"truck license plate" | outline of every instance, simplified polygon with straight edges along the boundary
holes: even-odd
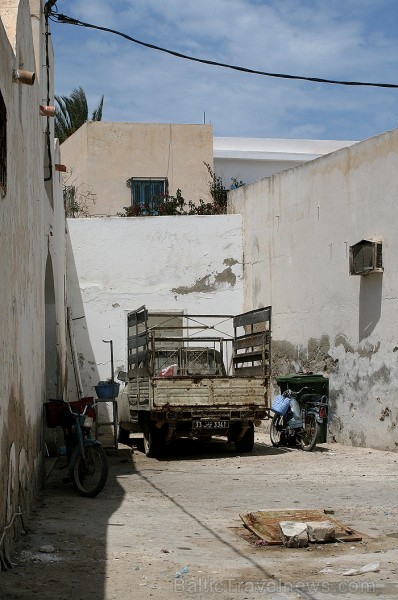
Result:
[[[226,420],[195,420],[192,425],[193,429],[224,429],[228,428],[229,424],[230,423]]]

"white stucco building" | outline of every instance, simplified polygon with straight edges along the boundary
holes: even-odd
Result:
[[[174,196],[179,188],[186,201],[198,204],[201,198],[206,202],[210,201],[209,186],[211,179],[206,164],[224,181],[226,189],[233,189],[233,178],[247,184],[310,161],[355,143],[351,141],[213,137],[212,125],[140,123],[87,122],[63,143],[61,149],[62,161],[68,170],[64,178],[66,185],[75,187],[78,201],[91,216],[113,216],[122,212],[124,207],[142,203],[152,197],[167,192]]]
[[[331,432],[337,441],[348,444],[393,449],[398,447],[398,342],[395,326],[398,316],[398,238],[395,230],[398,217],[398,128],[231,192],[229,211],[243,215],[245,309],[270,304],[273,308],[273,376],[305,369],[330,374]],[[382,271],[356,276],[349,275],[350,247],[364,240],[378,240],[382,245]]]
[[[52,122],[40,114],[39,105],[54,103],[47,96],[47,82],[52,95],[53,60],[50,37],[47,55],[43,3],[38,0],[9,0],[0,4],[0,268],[1,275],[0,296],[0,381],[0,530],[5,532],[2,538],[2,556],[6,556],[20,525],[19,511],[27,517],[43,482],[44,446],[43,403],[50,397],[62,397],[64,392],[66,355],[64,305],[65,241],[65,226],[60,177],[53,167],[59,160],[54,143]],[[22,71],[28,71],[27,79],[32,85],[21,82]],[[51,68],[45,68],[47,56]]]
[[[329,140],[282,139],[261,138],[213,137],[213,150],[214,170],[223,180],[227,189],[233,189],[232,178],[248,184],[323,156],[344,147],[348,147],[357,142],[349,141]]]

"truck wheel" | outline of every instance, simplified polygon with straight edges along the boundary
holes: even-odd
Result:
[[[235,447],[238,452],[252,452],[254,445],[254,427],[252,424],[246,431],[241,439],[235,441]]]
[[[164,445],[164,440],[163,436],[162,431],[148,424],[146,424],[143,431],[144,435],[143,439],[144,443],[144,453],[149,457],[155,457],[159,456]]]
[[[130,435],[130,431],[121,427],[119,427],[118,440],[121,443],[125,445],[129,445]]]

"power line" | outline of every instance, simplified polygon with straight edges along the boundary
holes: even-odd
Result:
[[[166,53],[176,57],[191,61],[208,65],[221,67],[241,72],[270,77],[294,80],[299,80],[320,83],[349,86],[362,86],[398,89],[398,84],[351,81],[344,81],[334,80],[316,77],[308,77],[295,75],[267,72],[238,66],[194,57],[139,40],[119,31],[108,28],[86,23],[68,16],[51,11],[50,13],[53,21],[61,23],[84,27],[115,34],[139,45]]]

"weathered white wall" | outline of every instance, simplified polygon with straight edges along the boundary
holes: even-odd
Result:
[[[398,130],[394,130],[230,193],[230,211],[243,214],[244,237],[245,309],[262,303],[273,305],[273,360],[274,376],[303,368],[330,372],[330,391],[332,411],[331,430],[334,437],[344,443],[395,449],[398,445],[398,337],[394,325],[398,316],[398,238],[396,232],[398,217]],[[365,238],[383,240],[384,275],[348,276],[348,247]]]
[[[126,313],[145,304],[150,311],[182,311],[199,314],[235,314],[241,312],[243,302],[241,217],[237,215],[216,216],[187,216],[165,217],[68,219],[69,242],[67,269],[68,273],[68,302],[72,310],[75,335],[85,394],[94,394],[93,386],[111,375],[109,346],[101,341],[114,339],[115,368],[126,367],[127,345]]]
[[[0,303],[0,379],[2,383],[0,397],[0,531],[11,521],[13,515],[20,507],[26,516],[35,500],[38,488],[41,484],[44,453],[43,438],[43,405],[49,385],[56,394],[62,394],[65,374],[64,279],[65,254],[64,250],[65,230],[60,180],[58,176],[53,176],[46,185],[52,197],[47,194],[44,178],[50,174],[44,170],[45,136],[46,120],[39,115],[39,107],[45,94],[46,83],[38,79],[32,87],[11,82],[13,69],[18,68],[34,71],[45,62],[42,55],[35,55],[32,33],[31,9],[36,33],[43,29],[36,24],[43,19],[43,3],[33,1],[31,8],[27,0],[9,0],[0,4],[0,89],[7,109],[7,192],[0,200],[0,246],[1,268]],[[14,530],[10,527],[2,542],[7,546],[14,540]],[[41,46],[41,39],[35,45],[38,52]],[[15,529],[20,524],[17,518],[14,522]],[[55,145],[52,137],[51,148]]]
[[[62,162],[67,166],[68,174],[65,178],[67,184],[75,182],[80,194],[92,193],[95,198],[95,205],[89,200],[88,207],[90,215],[115,215],[126,206],[131,206],[131,191],[126,185],[126,181],[132,177],[141,178],[168,178],[169,192],[173,196],[179,187],[186,200],[198,203],[200,198],[209,202],[209,175],[204,162],[213,167],[212,125],[124,123],[106,122],[88,122],[63,143],[61,149]]]

